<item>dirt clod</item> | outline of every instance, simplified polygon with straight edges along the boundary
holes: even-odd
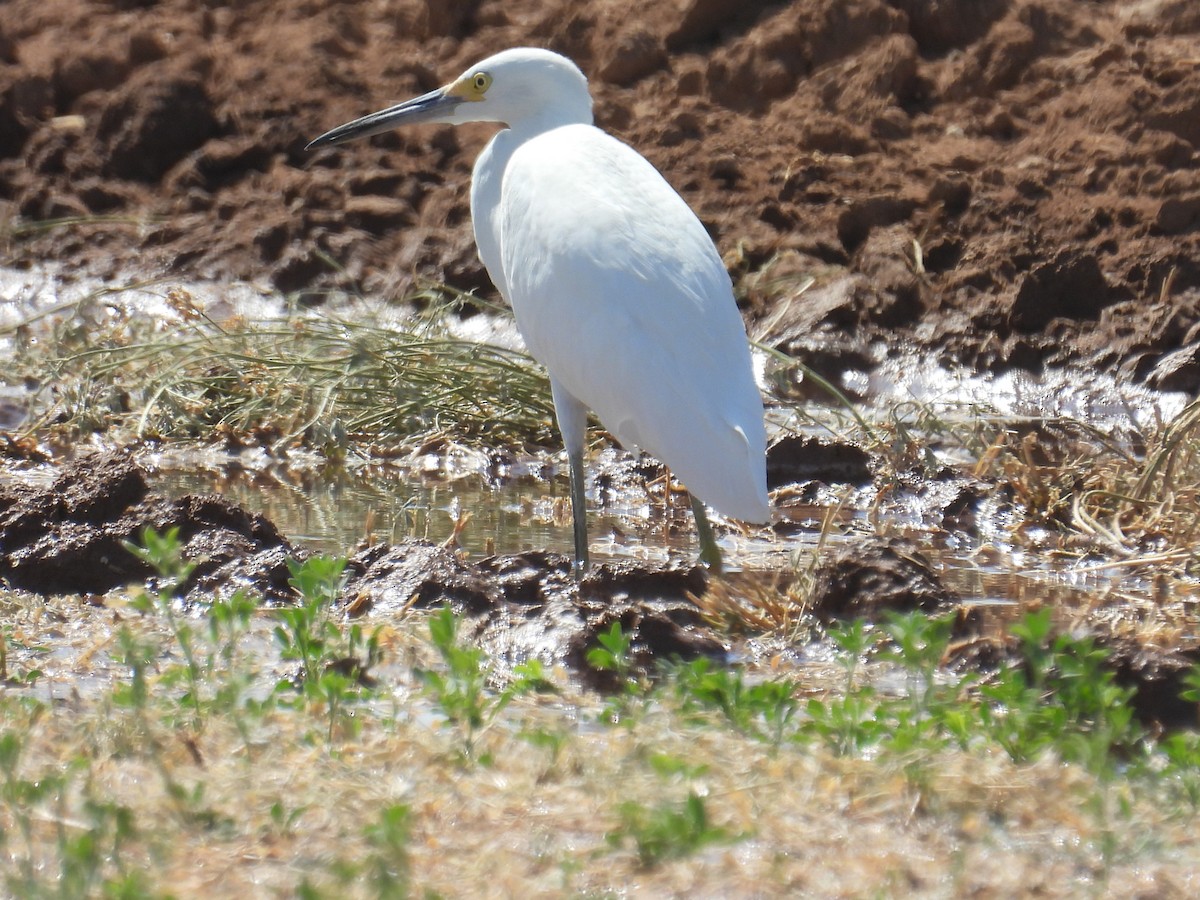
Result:
[[[784,485],[813,480],[817,480],[830,484],[868,485],[872,480],[871,457],[864,449],[850,443],[829,441],[818,438],[792,435],[786,437],[772,445],[768,450],[767,469],[768,488],[774,489]]]
[[[811,606],[814,612],[823,619],[842,619],[863,616],[878,620],[883,611],[909,612],[919,610],[930,612],[945,611],[955,602],[955,595],[945,587],[929,561],[914,542],[899,538],[862,538],[844,551],[822,563],[816,574]]]
[[[704,622],[693,599],[707,589],[703,568],[612,563],[594,566],[579,583],[571,573],[570,559],[559,554],[536,552],[490,557],[473,564],[464,563],[451,551],[424,541],[408,540],[396,545],[371,547],[355,556],[349,565],[353,574],[345,593],[354,613],[388,614],[411,608],[426,609],[448,605],[467,619],[466,633],[485,648],[493,659],[509,665],[531,658],[567,663],[603,687],[611,676],[593,669],[587,661],[587,651],[598,645],[598,636],[617,622],[631,639],[631,664],[649,672],[658,660],[723,655],[726,649],[716,632]]]

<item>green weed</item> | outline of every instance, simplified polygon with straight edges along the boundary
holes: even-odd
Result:
[[[927,754],[953,741],[965,748],[971,732],[971,716],[963,715],[973,705],[968,692],[975,679],[973,674],[961,679],[944,670],[943,666],[950,641],[955,614],[933,617],[918,613],[906,615],[889,615],[882,629],[890,639],[890,646],[882,655],[883,661],[899,665],[904,672],[907,690],[904,700],[885,704],[887,729],[881,740],[892,753],[901,754],[916,751]]]
[[[14,896],[71,898],[97,896],[119,898],[148,897],[152,895],[136,862],[128,858],[128,849],[139,839],[130,808],[98,796],[90,777],[90,761],[76,757],[63,768],[27,776],[22,773],[25,742],[14,729],[0,734],[0,810],[7,821],[14,823],[24,845],[19,849],[10,844],[11,833],[0,829],[0,848],[12,859],[15,866],[3,875],[4,889]],[[49,849],[35,836],[35,826],[47,820],[53,822],[53,840]],[[78,805],[72,806],[74,796],[78,795]]]
[[[285,679],[277,684],[276,697],[283,696],[294,687],[299,687],[302,701],[314,702],[326,712],[326,741],[332,745],[340,727],[351,735],[358,733],[359,719],[347,713],[347,706],[372,694],[375,682],[369,672],[382,658],[378,627],[368,636],[357,622],[344,629],[333,619],[333,607],[344,586],[345,559],[315,556],[301,563],[289,560],[290,583],[300,597],[295,606],[278,610],[274,614],[280,623],[273,631],[284,658],[297,661],[301,665],[298,681]]]
[[[993,682],[980,689],[987,703],[981,706],[981,724],[985,732],[1002,746],[1016,762],[1028,761],[1049,748],[1066,760],[1079,763],[1097,774],[1110,774],[1119,757],[1128,755],[1142,738],[1142,731],[1133,718],[1133,688],[1116,685],[1114,672],[1104,664],[1108,654],[1090,638],[1076,638],[1064,633],[1052,638],[1049,609],[1025,617],[1010,630],[1021,642],[1022,665],[1004,669]]]
[[[329,868],[329,873],[337,885],[337,889],[326,892],[306,878],[297,886],[296,895],[303,900],[322,900],[327,897],[342,897],[353,889],[355,897],[365,887],[367,896],[381,900],[403,900],[411,895],[411,864],[409,854],[412,820],[411,809],[405,804],[389,804],[380,809],[377,819],[363,827],[362,832],[370,851],[361,859],[338,859]],[[430,898],[437,896],[426,892],[425,897]]]
[[[133,711],[144,732],[150,695],[149,674],[158,655],[159,648],[156,643],[140,636],[127,626],[122,626],[117,633],[118,659],[128,670],[129,680],[114,687],[112,697],[114,704]]]
[[[728,830],[709,823],[706,801],[694,792],[690,792],[683,804],[667,803],[649,806],[632,801],[622,803],[617,809],[620,825],[608,833],[606,839],[611,846],[620,847],[628,841],[632,841],[640,866],[651,869],[665,861],[689,856],[706,846],[717,843],[729,843],[742,838]]]
[[[730,725],[742,734],[779,746],[799,707],[794,695],[794,686],[790,680],[767,680],[747,685],[742,668],[714,668],[711,659],[701,657],[685,664],[679,664],[668,669],[668,681],[672,686],[681,710],[686,715],[698,709],[714,709],[719,711]]]
[[[193,708],[193,729],[200,730],[204,721],[200,687],[201,669],[196,653],[194,632],[190,624],[180,618],[175,609],[176,598],[196,568],[197,562],[185,560],[177,526],[160,535],[153,528],[145,527],[141,533],[141,544],[126,542],[125,547],[130,553],[150,566],[159,577],[159,590],[153,595],[144,593],[134,598],[133,607],[145,613],[157,613],[165,618],[185,660],[184,668],[188,689],[182,700]]]
[[[407,897],[411,878],[408,848],[411,831],[411,814],[408,805],[394,804],[385,807],[381,810],[377,821],[367,826],[364,830],[371,852],[366,862],[366,880],[374,896],[381,898]]]
[[[807,718],[801,735],[819,738],[838,755],[852,755],[878,743],[884,737],[884,724],[874,716],[877,702],[874,688],[868,684],[860,685],[855,678],[869,649],[873,647],[878,638],[868,632],[865,620],[857,619],[844,624],[836,623],[828,628],[828,635],[842,652],[835,658],[845,674],[845,684],[841,694],[824,698],[811,698],[806,705]]]
[[[0,685],[17,686],[32,686],[43,674],[41,669],[35,667],[22,670],[10,670],[8,653],[11,646],[23,651],[43,654],[50,652],[51,648],[45,644],[31,645],[17,641],[13,636],[13,629],[11,625],[5,625],[0,632]]]
[[[615,682],[615,689],[611,694],[601,715],[601,719],[607,723],[632,725],[636,720],[634,714],[637,703],[645,697],[648,687],[639,675],[635,666],[632,653],[632,635],[625,633],[619,620],[613,620],[608,630],[599,632],[597,636],[597,645],[588,650],[585,658],[588,664],[597,671],[610,673]]]
[[[552,691],[553,687],[547,679],[539,660],[530,660],[513,668],[513,678],[502,690],[495,692],[488,689],[488,682],[493,673],[482,648],[462,645],[458,638],[461,621],[447,605],[431,615],[428,624],[430,639],[441,658],[446,670],[442,672],[426,669],[417,670],[416,674],[424,686],[425,692],[442,711],[448,723],[458,727],[462,739],[461,752],[463,760],[474,760],[487,764],[491,762],[490,754],[475,755],[477,741],[505,707],[517,696],[535,691]]]
[[[549,755],[549,766],[551,770],[557,766],[563,750],[569,743],[572,737],[570,732],[562,728],[545,727],[543,728],[524,728],[519,731],[517,736],[532,746],[546,750]]]
[[[246,593],[239,591],[226,598],[215,598],[205,609],[207,628],[197,629],[178,607],[179,597],[199,562],[186,560],[177,527],[160,534],[148,526],[140,534],[140,543],[126,542],[125,549],[154,569],[157,589],[134,596],[130,605],[144,614],[159,616],[166,621],[183,660],[182,666],[167,666],[156,683],[167,690],[182,682],[185,688],[177,703],[188,711],[193,731],[202,732],[212,710],[231,714],[239,730],[248,741],[247,727],[242,713],[252,673],[239,661],[238,646],[258,605]],[[135,634],[126,627],[119,635],[118,644],[132,675],[128,687],[120,686],[113,697],[120,705],[143,711],[148,697],[146,673],[163,649],[151,638]]]

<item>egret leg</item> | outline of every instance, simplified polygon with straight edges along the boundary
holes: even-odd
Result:
[[[692,495],[691,504],[695,519],[700,546],[700,560],[708,566],[709,570],[718,575],[722,573],[723,569],[722,555],[706,513],[704,505],[700,500]]]
[[[576,577],[580,577],[589,565],[586,508],[584,459],[587,411],[585,406],[562,387],[555,379],[551,378],[552,395],[560,432],[563,438],[569,465],[571,504],[573,517],[575,558],[573,567]]]
[[[582,450],[575,452],[568,450],[568,455],[575,549],[574,570],[576,577],[581,577],[590,564],[589,555],[586,514],[585,476]]]

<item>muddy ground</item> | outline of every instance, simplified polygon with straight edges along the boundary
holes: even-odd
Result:
[[[330,126],[441,84],[481,56],[512,45],[544,45],[571,55],[591,77],[599,123],[647,154],[701,215],[733,271],[750,331],[830,376],[915,348],[972,370],[1088,365],[1160,389],[1200,391],[1200,2],[1192,0],[677,0],[636,4],[628,0],[227,0],[10,0],[0,5],[0,266],[55,266],[70,279],[248,282],[316,304],[343,291],[400,301],[413,285],[436,281],[489,297],[494,293],[475,255],[466,198],[471,166],[492,128],[423,128],[312,154],[303,145]],[[1196,727],[1188,677],[1200,656],[1193,589],[1173,597],[1167,576],[1123,592],[1118,575],[1103,592],[1063,604],[1049,585],[981,600],[937,559],[941,537],[980,548],[977,575],[1006,557],[987,545],[1020,504],[1005,476],[939,463],[932,446],[918,449],[922,465],[881,466],[876,449],[792,434],[771,446],[767,472],[779,515],[759,536],[782,545],[821,529],[810,569],[713,577],[700,565],[603,562],[576,581],[568,557],[541,549],[476,558],[456,551],[457,526],[445,545],[409,538],[350,546],[339,610],[370,627],[449,604],[501,673],[530,658],[564,665],[590,688],[622,687],[587,654],[616,623],[629,638],[632,670],[649,678],[663,659],[742,660],[772,672],[819,658],[831,622],[915,610],[952,619],[944,666],[983,674],[1023,662],[1013,616],[1051,605],[1056,632],[1095,640],[1150,736]],[[129,547],[148,528],[177,531],[191,573],[174,591],[186,610],[244,588],[269,607],[297,603],[288,564],[311,553],[256,510],[212,494],[167,495],[138,463],[145,446],[49,459],[36,440],[0,433],[0,457],[48,463],[34,480],[0,476],[0,587],[40,598],[66,593],[117,621],[136,614],[128,594],[162,586]],[[1077,454],[1072,425],[1014,425],[1029,470],[1039,477]],[[825,546],[821,518],[844,508],[923,525],[919,543],[900,525]],[[598,495],[633,479],[641,491],[663,474],[655,465],[607,461],[592,465]],[[1100,543],[1075,532],[1068,540],[1080,574],[1111,558]],[[881,794],[877,783],[853,781],[829,808],[864,819],[857,795]],[[1049,521],[1046,540],[1029,534],[1018,559],[1054,558],[1061,522]],[[968,789],[1002,823],[1012,785]],[[329,663],[366,683],[376,662],[370,653]],[[931,834],[906,799],[901,831]],[[972,825],[957,828],[952,845],[981,832]],[[460,842],[462,820],[439,798]],[[410,769],[414,756],[387,750]]]
[[[660,661],[704,656],[724,661],[736,642],[714,613],[731,595],[725,582],[714,587],[705,568],[694,564],[602,563],[576,581],[568,556],[542,551],[497,555],[471,562],[448,546],[410,538],[395,544],[364,544],[349,556],[340,604],[347,616],[385,622],[413,609],[453,608],[466,621],[466,633],[503,667],[533,658],[569,666],[585,683],[603,690],[616,686],[613,673],[593,666],[587,653],[616,622],[630,638],[631,664],[649,675]],[[183,555],[195,568],[174,588],[182,603],[206,605],[215,597],[247,590],[268,605],[288,605],[300,599],[290,582],[289,560],[304,561],[310,551],[291,542],[268,519],[215,495],[187,495],[172,500],[153,491],[133,454],[122,450],[79,457],[45,488],[0,484],[0,583],[39,595],[80,594],[102,607],[108,591],[155,581],[155,573],[128,549],[148,526],[163,534],[175,528]],[[988,671],[1016,659],[1017,643],[986,609],[967,603],[944,583],[920,545],[901,537],[866,536],[839,552],[827,554],[815,573],[796,632],[805,642],[825,623],[859,615],[878,621],[890,612],[924,611],[932,615],[953,614],[955,639],[945,664]],[[1065,613],[1074,632],[1082,628],[1106,649],[1117,678],[1135,688],[1134,710],[1155,727],[1189,727],[1195,724],[1195,704],[1182,697],[1187,673],[1200,654],[1196,639],[1185,638],[1168,648],[1145,638],[1148,629],[1131,628],[1124,612],[1103,608]],[[788,652],[788,639],[781,635],[769,642],[773,653]],[[1136,611],[1142,619],[1169,616],[1169,611]],[[342,660],[358,671],[363,660]]]
[[[1192,390],[1200,384],[1200,10],[1194,0],[686,0],[649,4],[627,0],[393,0],[387,3],[272,0],[200,4],[176,0],[11,0],[0,7],[0,220],[17,226],[5,250],[11,262],[57,259],[73,271],[122,280],[134,275],[250,280],[290,293],[346,289],[393,297],[425,279],[490,294],[472,244],[467,203],[470,166],[491,128],[420,128],[341,149],[306,153],[304,143],[330,126],[445,82],[476,59],[509,45],[546,45],[574,57],[591,78],[599,123],[646,153],[698,210],[743,286],[745,311],[758,328],[828,372],[875,358],[881,347],[923,346],[972,367],[1028,369],[1075,359],[1163,387]],[[106,221],[45,231],[22,226],[67,217],[105,217]],[[798,299],[795,290],[810,275],[817,283]]]

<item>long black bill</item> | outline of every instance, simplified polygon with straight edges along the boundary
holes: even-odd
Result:
[[[383,110],[362,117],[337,127],[323,134],[308,144],[306,149],[338,144],[351,140],[384,132],[403,124],[415,124],[441,120],[448,115],[462,102],[462,98],[448,94],[440,88],[434,91]]]

